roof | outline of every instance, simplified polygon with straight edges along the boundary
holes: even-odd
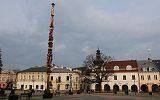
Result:
[[[121,72],[119,71],[123,72],[128,71],[126,72],[134,71],[138,71],[138,68],[136,60],[125,60],[123,61],[112,61],[106,64],[106,68],[112,70],[114,70],[114,67],[116,66],[120,67],[118,68],[120,69],[113,72]],[[130,70],[126,70],[127,65],[128,66],[131,66],[133,68]]]
[[[35,66],[37,67],[32,67],[18,72],[18,73],[25,72],[46,72],[47,71],[46,67],[42,66],[42,67]],[[70,69],[62,68],[53,68],[52,71],[54,73],[69,73],[73,71],[68,70]]]
[[[37,67],[32,67],[18,72],[18,73],[23,72],[46,72],[47,71],[46,67],[42,66],[42,67],[35,66]]]
[[[71,73],[72,71],[66,68],[54,68],[52,71],[52,73]]]
[[[137,62],[139,69],[139,71],[148,71],[146,70],[142,70],[145,69],[150,68],[147,70],[154,71],[160,71],[160,60],[140,60],[138,61]]]

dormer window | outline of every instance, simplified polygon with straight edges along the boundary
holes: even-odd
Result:
[[[132,70],[132,66],[131,65],[127,65],[126,68],[126,70]]]
[[[147,71],[149,71],[149,67],[147,67]]]
[[[119,70],[119,66],[114,66],[114,70]]]

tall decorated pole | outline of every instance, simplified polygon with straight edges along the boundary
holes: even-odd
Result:
[[[0,47],[0,75],[2,71],[2,65],[3,67],[2,60],[2,56],[1,52],[2,52]]]
[[[47,90],[51,89],[50,88],[50,81],[49,81],[51,70],[52,65],[52,61],[53,57],[52,57],[53,43],[53,38],[54,24],[54,17],[53,19],[54,15],[54,5],[55,5],[53,1],[52,3],[51,16],[50,23],[50,27],[48,41],[48,48],[47,61],[47,67],[46,65],[47,69]]]

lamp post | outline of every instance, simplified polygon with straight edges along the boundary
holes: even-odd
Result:
[[[34,89],[34,84],[35,80],[33,79],[32,78],[33,86],[33,91]]]
[[[69,95],[73,95],[72,88],[72,74],[69,74],[70,80],[70,86]]]

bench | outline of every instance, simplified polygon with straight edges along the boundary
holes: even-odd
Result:
[[[5,100],[6,98],[6,94],[0,94],[0,100]]]

